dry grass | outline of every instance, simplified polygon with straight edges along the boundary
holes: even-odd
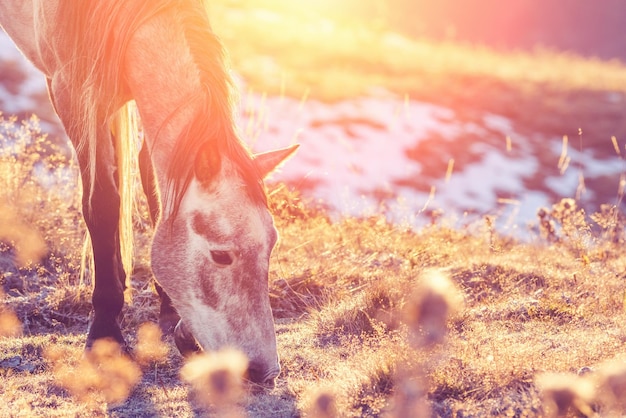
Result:
[[[342,5],[325,1],[305,6],[288,0],[216,0],[211,7],[215,28],[226,44],[233,66],[253,91],[328,102],[368,95],[389,94],[443,105],[454,110],[459,118],[472,118],[490,111],[510,118],[516,123],[516,130],[524,132],[575,136],[578,128],[583,128],[589,141],[607,141],[612,135],[624,135],[620,119],[626,95],[624,80],[626,69],[619,61],[609,62],[541,49],[530,52],[502,52],[475,45],[411,38],[398,34],[383,18],[373,21],[358,19],[359,13],[336,12]]]
[[[220,414],[281,417],[306,416],[544,416],[552,414],[615,416],[625,415],[624,368],[626,364],[624,218],[618,207],[608,205],[589,217],[569,199],[542,210],[528,242],[518,242],[495,233],[491,217],[470,225],[450,224],[444,214],[419,231],[390,224],[382,217],[331,221],[325,211],[307,204],[284,186],[272,186],[270,199],[281,239],[273,255],[270,276],[270,297],[276,320],[282,371],[274,390],[259,393],[240,383],[241,359],[218,356],[186,364],[167,337],[164,342],[154,326],[141,324],[156,322],[157,302],[148,266],[150,233],[144,212],[136,217],[137,262],[131,283],[132,304],[125,308],[124,330],[133,349],[133,359],[117,355],[115,347],[105,346],[93,356],[82,356],[92,281],[79,275],[84,244],[84,229],[78,210],[76,169],[71,160],[39,133],[35,121],[2,120],[0,162],[0,281],[2,289],[0,312],[0,416],[208,416]],[[610,90],[625,95],[623,66],[540,51],[535,54],[499,54],[480,48],[406,39],[380,25],[373,29],[362,22],[328,20],[314,9],[291,6],[285,0],[243,1],[214,1],[214,24],[229,48],[234,66],[256,91],[331,100],[365,94],[376,86],[404,95],[450,105],[460,113],[471,106],[512,115],[528,129],[577,125],[581,116],[594,119],[599,112],[586,112],[593,101],[570,102],[571,94],[603,95]],[[49,183],[41,184],[41,167],[47,169]]]
[[[291,223],[284,226],[279,255],[286,250],[294,277],[300,277],[304,268],[317,279],[311,289],[319,294],[314,310],[300,332],[312,334],[303,338],[315,342],[308,353],[303,353],[302,339],[289,345],[297,353],[298,371],[288,377],[295,385],[302,368],[306,371],[303,386],[314,378],[327,385],[330,378],[334,386],[359,387],[351,382],[367,362],[354,365],[352,359],[370,356],[373,343],[378,365],[387,364],[390,357],[395,359],[390,370],[416,368],[427,371],[426,377],[417,372],[415,378],[426,380],[428,397],[436,414],[449,416],[460,410],[472,416],[520,410],[532,415],[541,412],[541,402],[533,382],[536,375],[545,372],[575,372],[584,367],[594,367],[603,361],[620,355],[626,337],[622,323],[624,318],[624,285],[622,277],[624,264],[618,245],[603,238],[605,231],[591,232],[592,221],[587,217],[582,232],[586,236],[585,247],[571,234],[554,243],[542,238],[537,230],[534,244],[518,243],[502,237],[434,226],[415,233],[387,224],[381,219],[358,220],[346,219],[330,227],[322,216],[304,228]],[[421,272],[432,267],[444,267],[463,292],[466,306],[461,316],[451,321],[448,339],[434,349],[419,348],[410,355],[404,327],[388,326],[388,310],[404,306],[411,300],[407,287],[419,289]],[[353,415],[370,414],[372,407],[357,406],[360,396],[387,397],[385,385],[369,384],[374,393],[341,393],[337,399],[352,398]],[[324,365],[328,356],[336,351],[343,360],[339,374]],[[369,378],[378,380],[381,370],[370,365]],[[301,259],[307,259],[306,267],[297,267]],[[392,371],[393,388],[397,387],[396,374]],[[386,343],[394,340],[392,350]],[[284,248],[291,242],[295,247]],[[294,236],[286,236],[293,229]]]
[[[334,14],[311,7],[295,7],[287,0],[246,1],[236,0],[214,1],[211,11],[215,18],[216,31],[225,41],[234,66],[257,90],[277,94],[282,89],[292,89],[296,98],[308,88],[312,97],[329,100],[353,97],[367,93],[374,86],[385,87],[400,94],[411,92],[422,84],[443,83],[453,75],[467,79],[480,78],[532,89],[539,85],[565,91],[588,89],[603,91],[625,91],[623,80],[624,67],[616,61],[611,63],[538,49],[534,53],[512,52],[497,52],[484,47],[454,43],[412,39],[394,32],[393,28],[371,22]],[[438,86],[422,86],[437,91],[437,95],[445,95]]]
[[[439,416],[540,415],[571,413],[603,416],[624,413],[625,286],[623,276],[626,262],[622,254],[624,222],[618,211],[607,207],[590,218],[569,199],[542,210],[530,242],[517,242],[493,232],[491,217],[471,225],[446,226],[445,216],[419,231],[387,223],[383,217],[331,221],[323,210],[308,205],[282,185],[271,188],[272,210],[282,237],[272,259],[270,295],[277,322],[278,341],[283,371],[274,390],[258,393],[239,380],[246,361],[232,352],[185,363],[168,339],[163,342],[155,325],[139,325],[156,321],[157,302],[146,263],[150,230],[138,228],[140,247],[132,283],[133,303],[126,308],[124,327],[134,351],[132,360],[119,354],[113,346],[105,345],[86,357],[82,351],[89,308],[89,283],[78,275],[83,232],[73,224],[79,215],[44,187],[32,184],[42,189],[28,198],[29,231],[45,238],[47,251],[39,263],[21,264],[17,242],[5,238],[1,255],[4,298],[0,322],[1,416],[153,416],[226,414],[233,416],[405,416],[410,411]],[[31,159],[16,159],[14,184],[23,184],[30,175]],[[23,132],[21,140],[45,143],[34,128]],[[48,196],[41,206],[31,206],[38,196]],[[6,188],[8,197],[20,190]],[[139,216],[136,225],[146,224]]]

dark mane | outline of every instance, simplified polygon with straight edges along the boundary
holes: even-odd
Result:
[[[193,158],[205,141],[216,141],[218,152],[232,161],[245,181],[250,198],[255,202],[266,204],[266,195],[262,180],[252,157],[238,136],[233,119],[233,84],[225,65],[225,55],[222,43],[211,29],[207,13],[206,0],[142,0],[88,1],[60,0],[59,21],[67,22],[72,36],[69,40],[72,53],[71,57],[55,57],[62,62],[69,62],[66,67],[71,80],[73,114],[83,115],[76,123],[76,135],[80,136],[78,152],[86,152],[91,162],[91,170],[95,165],[95,140],[97,131],[106,129],[116,111],[130,97],[124,97],[124,81],[118,69],[123,68],[127,43],[132,37],[135,31],[151,17],[165,9],[171,9],[171,14],[180,20],[187,43],[198,69],[201,78],[202,88],[192,100],[198,102],[198,110],[194,119],[177,139],[169,168],[172,194],[163,196],[176,210],[193,176]]]
[[[262,179],[250,153],[239,138],[233,118],[233,82],[225,66],[225,50],[219,38],[212,32],[207,14],[205,1],[187,0],[179,3],[184,6],[178,10],[188,47],[199,71],[203,89],[195,99],[199,102],[198,110],[190,126],[179,136],[170,165],[170,177],[174,183],[172,201],[176,210],[194,174],[192,160],[202,145],[208,141],[215,141],[219,155],[230,159],[237,168],[241,177],[245,181],[250,198],[255,202],[267,205],[267,199]]]

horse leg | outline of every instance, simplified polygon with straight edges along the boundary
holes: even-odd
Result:
[[[119,226],[119,211],[120,199],[117,182],[110,173],[110,168],[96,162],[94,189],[90,199],[89,193],[90,179],[83,173],[83,215],[90,233],[94,258],[95,276],[95,283],[92,296],[93,316],[87,339],[87,347],[91,346],[95,340],[103,338],[112,338],[124,346],[124,341],[118,321],[124,302],[125,280],[126,276],[122,265],[118,232]],[[99,135],[99,142],[112,141],[111,135],[103,137]],[[84,167],[83,162],[79,166]]]
[[[113,339],[125,348],[125,343],[118,321],[124,302],[125,274],[122,264],[118,231],[120,198],[115,167],[114,139],[107,126],[103,124],[97,131],[95,171],[91,172],[88,151],[79,146],[80,136],[72,121],[80,115],[72,115],[69,104],[71,99],[67,93],[68,89],[55,85],[54,80],[48,81],[49,92],[54,106],[76,150],[83,184],[83,195],[82,200],[83,214],[91,239],[94,261],[95,273],[94,288],[92,296],[93,313],[86,342],[86,348],[90,348],[96,340],[107,338]]]
[[[146,141],[145,140],[139,153],[139,167],[142,183],[142,187],[147,199],[148,206],[153,227],[155,226],[160,216],[160,210],[156,180],[154,169]],[[172,304],[172,301],[160,285],[155,280],[154,284],[161,301],[159,317],[159,324],[161,329],[164,334],[172,334],[180,318]]]
[[[148,142],[144,141],[141,148],[138,156],[139,162],[139,167],[143,190],[146,196],[152,225],[154,228],[160,217],[160,210],[156,180],[156,176],[147,143]]]

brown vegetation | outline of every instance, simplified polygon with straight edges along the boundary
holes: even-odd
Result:
[[[519,242],[494,232],[492,218],[446,227],[445,216],[419,231],[391,224],[381,217],[331,221],[324,211],[303,203],[298,195],[277,184],[271,191],[272,210],[282,237],[272,260],[270,295],[277,322],[278,341],[283,371],[274,390],[259,391],[240,381],[246,362],[236,353],[218,353],[185,362],[153,324],[140,327],[143,322],[156,322],[157,298],[150,282],[147,245],[139,245],[132,285],[132,302],[126,309],[124,327],[134,351],[132,359],[120,353],[118,348],[104,343],[87,356],[82,352],[89,309],[89,282],[78,274],[84,232],[72,224],[79,215],[51,197],[39,206],[28,206],[33,229],[46,240],[47,253],[38,263],[20,264],[16,242],[5,238],[2,251],[4,301],[2,308],[0,415],[148,416],[198,413],[261,416],[406,416],[409,410],[433,416],[540,415],[577,414],[603,416],[624,413],[624,295],[623,218],[611,207],[589,217],[570,199],[541,210],[529,242]],[[151,230],[138,227],[137,242],[148,243]],[[136,226],[145,225],[145,215],[138,212]],[[40,185],[39,197],[49,193]]]
[[[624,241],[624,218],[619,207],[608,205],[590,216],[569,199],[540,210],[536,225],[528,229],[528,240],[518,241],[495,232],[492,216],[469,223],[448,221],[445,213],[432,217],[432,224],[419,230],[392,224],[382,217],[331,219],[325,211],[303,201],[284,185],[272,185],[270,200],[281,238],[271,261],[270,292],[283,371],[274,390],[258,391],[240,380],[244,360],[229,352],[184,362],[168,336],[163,340],[153,325],[139,326],[157,321],[158,301],[151,280],[148,246],[152,234],[143,202],[135,219],[137,253],[123,325],[133,356],[128,358],[106,343],[85,357],[83,347],[90,307],[90,274],[86,257],[85,229],[80,219],[75,164],[40,133],[34,120],[22,122],[4,119],[0,137],[0,282],[2,286],[0,321],[0,416],[208,416],[221,413],[264,417],[323,416],[438,416],[449,417],[583,415],[618,416],[625,414],[626,300]],[[256,90],[326,99],[366,93],[372,85],[437,102],[454,103],[457,109],[473,105],[506,110],[529,128],[568,126],[582,114],[597,117],[580,104],[570,115],[570,93],[602,94],[611,89],[623,96],[623,66],[546,53],[500,55],[472,47],[415,41],[354,26],[325,26],[329,32],[319,32],[319,16],[300,17],[301,6],[289,8],[290,19],[267,22],[274,15],[259,13],[259,8],[233,8],[234,1],[214,2],[215,22],[226,41],[236,67]],[[42,184],[36,167],[44,167],[51,184]],[[553,101],[542,102],[546,89],[559,93]],[[485,93],[481,101],[470,103],[477,93]],[[305,36],[315,29],[315,43]],[[245,34],[248,43],[233,42]],[[331,66],[322,78],[317,70]],[[81,276],[81,264],[87,265],[87,275]],[[280,55],[294,48],[302,53]],[[365,44],[371,55],[359,54]],[[257,1],[261,6],[280,0]]]

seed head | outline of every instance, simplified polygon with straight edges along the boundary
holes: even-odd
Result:
[[[154,362],[160,362],[166,359],[168,352],[168,347],[163,343],[161,330],[155,323],[144,323],[139,328],[137,334],[137,345],[135,351],[135,358],[140,364],[145,365]]]
[[[397,386],[395,395],[393,399],[392,409],[390,411],[390,418],[402,418],[412,416],[426,417],[432,415],[427,399],[426,392],[418,380],[414,379],[404,379]]]
[[[218,352],[197,354],[190,357],[181,370],[182,379],[190,383],[199,400],[207,406],[212,405],[222,408],[232,406],[241,398],[243,390],[242,386],[243,378],[248,366],[248,358],[238,350],[226,349]]]
[[[5,297],[4,291],[0,287],[0,337],[13,337],[21,335],[22,325],[15,313],[3,304]]]
[[[600,400],[608,406],[613,412],[620,413],[626,413],[626,363],[614,361],[603,365],[598,372],[597,380],[598,384],[598,393]]]
[[[429,347],[443,340],[447,332],[447,322],[451,315],[462,309],[463,299],[456,286],[445,273],[437,270],[430,270],[422,273],[418,286],[413,293],[404,310],[405,321],[410,327],[414,341],[419,346]]]
[[[311,403],[308,409],[308,415],[312,417],[327,418],[333,418],[338,416],[336,396],[331,388],[321,388],[314,392],[313,394]]]
[[[8,309],[0,306],[0,337],[16,337],[22,334],[22,325],[15,313]]]
[[[69,350],[54,346],[46,350],[45,356],[53,366],[53,373],[58,384],[66,389],[81,401],[91,401],[96,393],[103,395],[106,402],[115,404],[120,403],[127,399],[131,391],[141,378],[141,373],[137,365],[121,352],[119,344],[109,340],[97,340],[93,346],[76,365],[69,365],[65,362],[70,356]]]
[[[0,240],[12,241],[15,243],[16,255],[16,260],[20,266],[27,266],[29,263],[39,261],[45,254],[47,250],[45,242],[37,230],[26,224],[15,207],[5,204],[0,203]]]
[[[571,373],[547,373],[538,376],[536,379],[536,384],[540,391],[544,402],[544,409],[547,415],[551,417],[556,417],[565,416],[572,411],[581,413],[587,416],[593,415],[590,405],[594,397],[594,386],[591,380]]]

